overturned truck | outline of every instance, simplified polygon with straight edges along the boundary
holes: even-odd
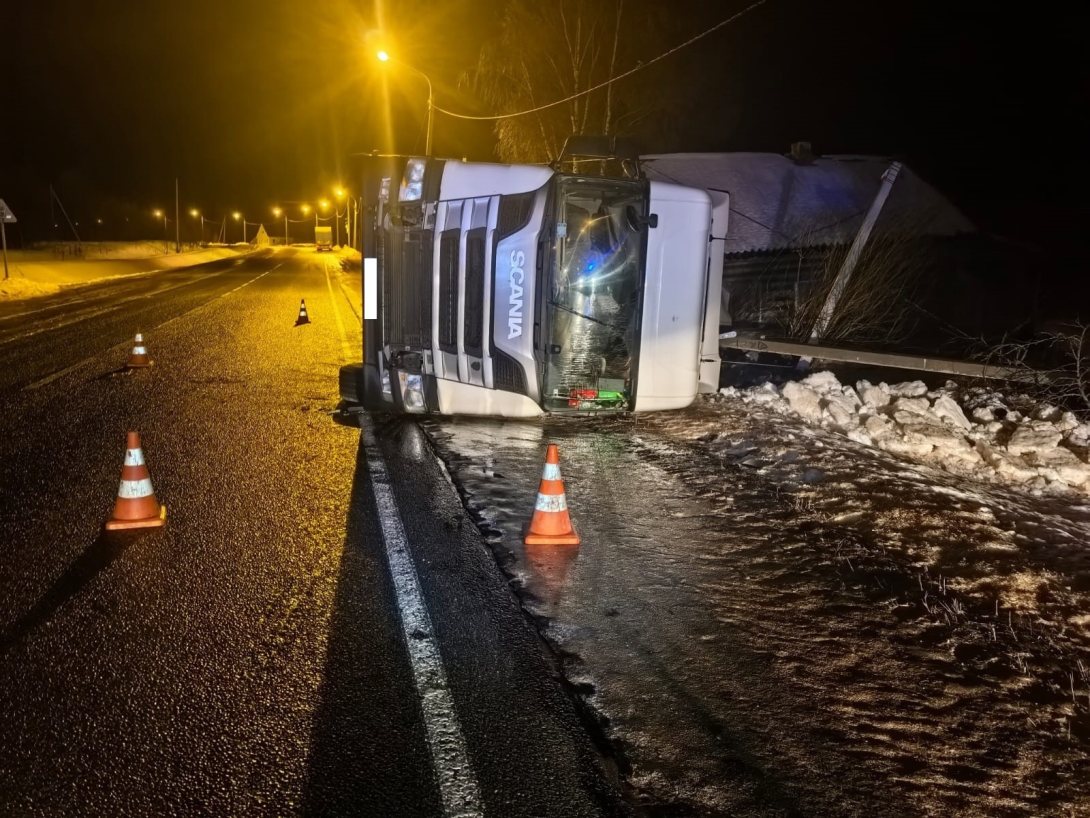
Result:
[[[647,178],[634,151],[612,139],[572,139],[552,166],[488,164],[417,157],[373,157],[364,187],[372,208],[361,235],[365,260],[363,362],[341,369],[341,398],[369,409],[399,412],[531,417],[547,413],[643,412],[685,407],[702,391],[715,391],[719,376],[718,337],[721,271],[709,266],[709,238],[713,230],[713,206],[707,191]]]

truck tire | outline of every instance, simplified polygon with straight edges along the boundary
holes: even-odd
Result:
[[[364,404],[363,383],[363,363],[355,363],[342,366],[339,371],[339,391],[341,399],[347,404],[360,405]]]

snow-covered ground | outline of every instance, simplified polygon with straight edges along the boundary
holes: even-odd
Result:
[[[1084,462],[1078,429],[1061,415],[1041,421],[996,394],[860,387],[858,407],[830,377],[820,375],[786,390],[805,411],[796,413],[782,388],[716,396],[682,412],[587,421],[552,418],[533,423],[428,418],[424,426],[499,562],[560,661],[565,676],[613,744],[634,801],[661,815],[1080,816],[1090,812],[1090,500],[1027,457],[1062,446]],[[580,547],[527,547],[519,534],[531,514],[547,441],[558,441],[571,514],[584,541]],[[952,433],[1024,463],[1034,476],[1009,484],[1007,472],[966,458],[968,470],[949,462],[961,445],[946,441]],[[1022,427],[1043,439],[1047,448],[1020,448],[1016,436]],[[882,433],[866,432],[869,417],[883,417]]]
[[[252,248],[245,245],[234,247],[210,247],[177,253],[162,254],[162,244],[137,243],[108,248],[98,255],[94,251],[90,256],[77,259],[59,257],[50,250],[16,251],[9,253],[9,279],[0,281],[0,300],[9,301],[53,294],[65,287],[77,286],[107,279],[196,265],[249,252]]]

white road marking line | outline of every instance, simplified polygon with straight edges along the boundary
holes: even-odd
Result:
[[[40,388],[95,361],[96,357],[91,357],[78,362],[70,366],[23,387],[22,391],[32,391]]]
[[[82,360],[70,366],[23,387],[21,391],[34,391],[60,378],[94,362],[101,357],[108,356],[117,351],[128,348],[133,342],[127,340],[114,346],[97,356],[93,356]],[[151,333],[171,323],[226,296],[231,294],[275,271],[280,265],[278,265],[235,288],[155,326],[145,332]]]
[[[393,494],[386,465],[371,428],[365,425],[362,432],[367,450],[367,460],[405,641],[423,713],[429,746],[446,818],[483,818],[484,813],[475,773],[469,759],[461,726],[458,720],[432,624],[423,597],[418,577],[408,550],[408,541]]]
[[[357,308],[354,300],[353,299],[354,294],[345,285],[343,280],[338,276],[338,281],[340,289],[357,320],[362,326],[362,318],[360,312]]]
[[[0,341],[0,346],[20,340],[24,340],[38,334],[55,330],[91,319],[107,313],[115,311],[125,304],[134,301],[156,297],[181,287],[202,282],[223,275],[227,270],[200,278],[187,280],[153,292],[134,295],[115,301],[109,306],[81,315],[75,316],[68,320],[41,327]]]
[[[328,265],[324,265],[324,271],[331,303],[342,346],[342,350],[343,362],[350,362],[356,357],[352,347],[348,340],[344,322],[336,302],[337,300],[332,288],[332,284],[330,278]]]

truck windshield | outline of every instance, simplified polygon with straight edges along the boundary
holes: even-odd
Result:
[[[571,177],[558,182],[557,210],[549,278],[544,408],[551,410],[629,409],[639,331],[640,288],[642,277],[642,232],[632,224],[634,215],[646,215],[646,192],[640,184]]]

